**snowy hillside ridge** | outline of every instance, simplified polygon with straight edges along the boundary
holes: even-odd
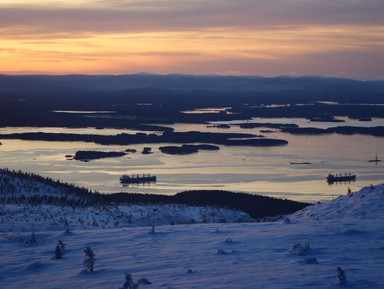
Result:
[[[22,203],[31,205],[36,204],[48,204],[72,206],[91,206],[98,202],[100,194],[96,192],[93,192],[85,188],[73,186],[73,185],[56,181],[50,178],[45,178],[35,174],[18,171],[13,171],[6,169],[0,169],[0,199],[1,203],[11,203],[18,204]]]
[[[358,219],[362,218],[373,219],[384,219],[384,184],[380,184],[378,185],[373,185],[363,188],[357,192],[348,192],[346,195],[340,196],[330,201],[320,202],[306,208],[290,215],[288,220],[293,221],[324,220],[341,219]]]
[[[120,228],[136,226],[151,226],[201,223],[235,223],[252,222],[256,221],[247,214],[243,212],[226,209],[209,207],[194,207],[182,205],[134,205],[102,206],[78,208],[66,206],[40,205],[24,205],[2,204],[0,207],[0,232],[23,232],[39,230],[48,231],[65,231],[68,223],[69,231]]]
[[[223,208],[238,211],[241,216],[243,211],[254,219],[262,220],[280,217],[297,211],[309,205],[308,203],[294,201],[244,193],[236,192],[213,190],[200,190],[179,192],[175,195],[128,193],[101,194],[97,192],[93,192],[85,188],[76,186],[58,181],[31,173],[27,173],[19,171],[11,171],[7,169],[0,169],[0,202],[3,204],[26,205],[45,205],[68,206],[74,208],[96,207],[101,206],[136,204],[141,205],[145,204],[161,206],[167,204],[168,206],[175,205],[182,205],[200,207]]]
[[[133,226],[141,226],[204,223],[224,223],[251,222],[256,221],[247,214],[241,211],[215,207],[203,206],[191,206],[176,204],[153,205],[149,204],[115,204],[111,203],[105,204],[98,199],[99,194],[92,193],[83,188],[77,188],[70,185],[60,183],[31,174],[10,172],[2,170],[0,174],[0,232],[13,231],[11,232],[33,231],[38,228],[45,231],[63,231],[66,222],[71,230],[118,228]]]

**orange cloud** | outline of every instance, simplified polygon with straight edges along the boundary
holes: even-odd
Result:
[[[23,0],[0,3],[0,73],[132,73],[140,71],[163,73],[227,73],[232,70],[240,74],[252,74],[267,75],[288,74],[292,71],[301,74],[336,75],[342,70],[352,77],[382,78],[384,73],[377,62],[373,64],[372,59],[383,60],[384,44],[382,40],[384,33],[384,20],[379,17],[379,9],[384,7],[381,0],[364,1],[360,0],[344,5],[344,1],[316,0],[309,2],[301,0],[275,2],[243,0],[199,1],[182,0],[177,2],[168,0],[150,1],[75,1],[41,0],[32,5]],[[325,59],[331,63],[325,65]],[[370,63],[372,67],[363,64]]]

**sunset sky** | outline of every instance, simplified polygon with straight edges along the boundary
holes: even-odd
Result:
[[[59,74],[76,73],[99,74],[125,74],[141,72],[162,73],[227,74],[271,76],[284,75],[312,75],[346,77],[360,79],[384,79],[384,0],[378,0],[90,0],[0,0],[0,74]]]

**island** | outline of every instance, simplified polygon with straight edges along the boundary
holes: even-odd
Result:
[[[184,155],[191,154],[199,152],[199,150],[211,150],[211,151],[221,149],[217,146],[200,144],[202,145],[192,145],[172,146],[167,146],[159,147],[159,149],[162,153],[176,155]]]
[[[356,134],[376,136],[379,137],[384,136],[384,126],[368,127],[343,126],[339,126],[335,127],[332,127],[324,129],[320,128],[309,127],[301,128],[285,128],[280,131],[287,133],[299,135],[306,135],[304,134],[310,135],[331,134],[335,133],[336,134],[351,135]]]
[[[78,134],[62,133],[52,133],[34,132],[24,133],[0,134],[0,138],[5,139],[39,140],[42,141],[67,141],[69,142],[74,141],[91,142],[104,145],[122,145],[166,143],[178,144],[193,143],[205,143],[215,145],[238,146],[274,146],[287,145],[288,141],[280,139],[265,138],[264,136],[247,133],[216,133],[206,132],[191,131],[187,132],[164,132],[161,135],[141,133],[131,134],[124,133],[113,135]]]
[[[97,159],[115,157],[121,157],[126,155],[126,153],[124,152],[118,152],[110,151],[112,152],[96,151],[77,151],[74,156],[73,159],[86,162]]]

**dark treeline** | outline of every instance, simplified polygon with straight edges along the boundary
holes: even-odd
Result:
[[[65,183],[35,174],[18,171],[13,171],[6,169],[0,169],[0,198],[3,203],[28,204],[32,205],[47,204],[62,206],[79,207],[98,206],[124,204],[176,204],[196,206],[212,206],[244,211],[254,218],[270,217],[283,215],[295,212],[309,205],[308,203],[301,202],[249,194],[217,190],[186,191],[173,195],[126,193],[102,194],[80,187]],[[44,194],[38,191],[32,191],[27,195],[23,193],[16,193],[19,188],[9,186],[9,181],[6,176],[16,178],[33,183],[40,183],[57,189],[61,194]]]
[[[269,216],[279,216],[289,214],[297,211],[309,205],[308,203],[300,202],[284,199],[275,198],[264,196],[218,190],[196,190],[192,191],[187,191],[178,193],[172,196],[151,194],[125,193],[119,193],[108,195],[104,195],[104,198],[111,202],[118,203],[141,203],[164,204],[179,204],[197,206],[214,206],[238,210],[248,213],[252,218],[261,218]]]
[[[264,196],[241,193],[236,193],[228,191],[212,190],[206,191],[200,190],[198,191],[187,191],[175,195],[176,202],[179,203],[194,205],[204,205],[226,207],[231,209],[235,209],[243,211],[247,213],[254,218],[259,218],[267,216],[276,216],[289,214],[297,211],[309,205],[308,203],[293,201],[285,199],[281,199]]]

